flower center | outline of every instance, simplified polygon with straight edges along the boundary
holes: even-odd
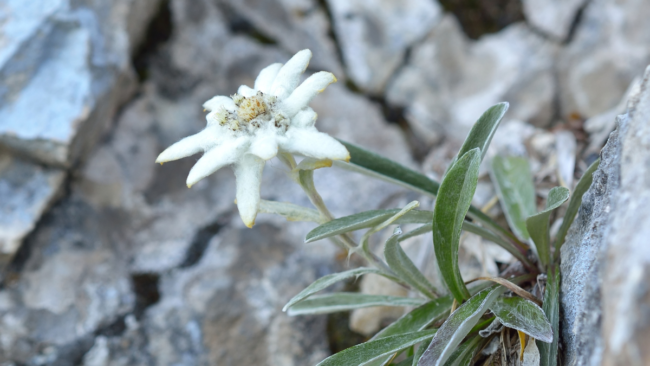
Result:
[[[265,114],[269,109],[262,96],[256,95],[248,98],[243,98],[239,104],[239,107],[237,111],[237,114],[242,121],[249,123],[254,119],[259,116]]]
[[[228,128],[234,132],[247,132],[251,134],[265,125],[271,125],[284,133],[288,129],[290,120],[285,117],[276,110],[276,97],[262,93],[258,91],[256,95],[245,97],[239,94],[234,94],[231,97],[237,107],[237,111],[229,111],[222,107],[216,114],[216,120],[220,125]]]

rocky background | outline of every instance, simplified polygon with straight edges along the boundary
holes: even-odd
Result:
[[[376,332],[384,318],[400,316],[394,309],[373,309],[344,315],[290,318],[280,311],[283,304],[312,280],[349,265],[331,243],[302,244],[311,226],[261,214],[254,229],[245,229],[235,210],[233,174],[227,168],[187,190],[184,179],[197,157],[159,166],[152,164],[161,149],[205,126],[201,104],[214,95],[230,95],[242,84],[251,85],[262,66],[285,61],[296,51],[309,47],[314,54],[308,73],[329,69],[340,79],[312,102],[322,131],[377,151],[438,178],[474,121],[489,105],[506,100],[512,105],[489,153],[505,152],[529,156],[539,188],[540,203],[552,185],[571,186],[598,154],[611,131],[618,127],[603,152],[603,161],[563,250],[563,355],[566,364],[650,364],[650,321],[648,219],[650,176],[650,82],[642,76],[650,57],[650,3],[645,0],[503,0],[483,2],[464,0],[38,0],[0,0],[0,365],[309,365]],[[369,178],[330,169],[316,172],[317,187],[336,216],[376,208],[393,208],[418,198],[426,209],[431,201]],[[496,264],[510,259],[477,237],[468,236],[462,245],[463,273],[469,277],[496,271]],[[270,163],[265,171],[263,198],[309,205],[278,164]],[[474,203],[500,214],[488,177],[484,174]],[[431,242],[411,242],[409,252],[426,270]],[[395,290],[369,277],[359,285],[364,292],[390,292]]]

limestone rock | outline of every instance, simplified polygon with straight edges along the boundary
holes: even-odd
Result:
[[[343,80],[345,76],[337,56],[336,46],[329,35],[331,31],[329,21],[325,10],[317,0],[249,0],[245,1],[235,0],[220,0],[220,8],[231,24],[231,28],[244,28],[245,24],[239,24],[241,19],[252,24],[255,30],[270,38],[285,50],[291,54],[306,48],[312,49],[313,57],[309,67],[313,70],[326,70],[332,72]]]
[[[584,11],[574,37],[567,47],[562,50],[558,63],[558,74],[561,114],[565,117],[576,114],[587,119],[615,107],[634,78],[642,73],[645,67],[650,61],[650,50],[647,46],[650,42],[650,24],[647,20],[650,16],[650,3],[643,0],[620,1],[612,0],[595,0],[589,2]]]
[[[263,224],[251,229],[229,230],[212,239],[201,261],[191,268],[172,272],[161,279],[161,301],[147,311],[143,324],[149,339],[149,350],[158,365],[185,364],[189,365],[206,364],[235,365],[239,364],[282,365],[315,364],[327,355],[323,337],[324,317],[304,317],[290,318],[280,310],[286,301],[315,278],[318,268],[327,268],[327,258],[296,250],[301,244],[283,236],[283,231],[271,225]],[[310,334],[310,337],[302,337],[298,334]]]
[[[369,1],[365,0],[327,0],[332,16],[335,33],[339,42],[348,74],[357,86],[371,94],[381,94],[390,78],[403,61],[406,51],[429,32],[441,18],[442,11],[437,1],[425,0],[392,1],[382,0]]]
[[[647,224],[650,204],[650,97],[650,68],[648,66],[640,92],[633,100],[628,119],[625,135],[621,135],[622,143],[620,154],[620,178],[618,192],[613,204],[613,219],[607,236],[606,255],[607,260],[602,286],[603,334],[606,341],[603,356],[603,365],[615,365],[619,364],[640,365],[650,363],[650,319],[647,312],[650,305],[649,286],[646,280],[650,274],[650,251],[647,244],[647,240],[650,230]]]
[[[47,210],[60,191],[66,173],[57,169],[41,167],[32,163],[11,156],[5,153],[0,152],[0,269],[4,268],[5,264],[12,259],[26,235],[33,229],[43,213]]]
[[[535,28],[554,38],[559,41],[563,41],[569,36],[569,32],[573,23],[576,19],[577,14],[581,7],[585,4],[586,0],[522,0],[523,8],[527,21]]]
[[[103,327],[108,327],[122,316],[133,310],[135,299],[131,290],[131,284],[126,264],[117,250],[109,245],[112,235],[101,216],[79,200],[72,199],[56,206],[53,210],[44,217],[44,222],[26,244],[31,248],[31,254],[23,266],[21,275],[17,280],[5,282],[6,286],[0,292],[0,320],[3,333],[0,348],[0,362],[12,361],[24,364],[50,364],[54,362],[73,362],[76,352],[84,349],[84,343]]]
[[[254,229],[244,229],[236,213],[234,175],[227,167],[187,189],[185,179],[197,156],[159,165],[153,164],[157,155],[169,145],[204,128],[206,121],[200,104],[212,96],[232,94],[240,84],[251,85],[258,72],[269,63],[285,61],[292,55],[278,46],[265,45],[230,30],[221,6],[211,1],[188,2],[179,0],[170,2],[174,31],[148,70],[150,76],[134,100],[124,107],[111,132],[72,170],[67,194],[43,219],[29,237],[21,260],[15,264],[18,277],[0,292],[0,362],[49,365],[61,364],[110,365],[233,365],[250,364],[289,365],[315,364],[328,355],[324,316],[290,318],[280,310],[290,298],[319,277],[342,269],[334,259],[338,248],[327,242],[303,245],[305,234],[315,226],[311,223],[287,223],[281,218],[261,214]],[[397,127],[387,125],[377,105],[334,84],[311,103],[319,115],[318,128],[413,166],[407,144]],[[382,207],[390,197],[404,193],[399,187],[333,168],[316,171],[316,185],[336,216]],[[271,160],[264,171],[262,198],[311,205],[280,163]],[[149,279],[144,290],[139,283],[141,277]],[[363,195],[349,187],[364,186]]]
[[[409,63],[400,71],[387,90],[387,99],[393,105],[406,107],[405,112],[407,118],[420,138],[429,144],[436,143],[443,135],[462,142],[475,120],[488,108],[501,101],[510,101],[509,117],[540,126],[546,126],[551,122],[554,91],[553,62],[557,46],[537,35],[524,24],[515,24],[496,34],[485,36],[477,41],[469,41],[463,34],[453,16],[447,16],[429,34],[425,40],[413,49]]]
[[[131,0],[113,1],[106,7],[92,1],[47,0],[36,5],[24,1],[11,0],[3,4],[3,13],[8,14],[3,29],[3,41],[0,47],[0,145],[41,162],[61,166],[68,166],[91,146],[106,128],[116,109],[129,95],[133,88],[134,77],[130,64],[130,53],[134,47],[132,40],[140,39],[146,23],[157,6],[158,0],[135,1]]]
[[[642,279],[647,273],[650,261],[645,243],[647,237],[645,221],[647,217],[648,197],[647,187],[648,163],[648,136],[647,125],[650,118],[650,68],[648,68],[638,94],[632,97],[629,112],[617,117],[617,126],[601,153],[601,163],[594,175],[593,184],[583,197],[583,203],[562,249],[562,292],[564,359],[566,364],[588,365],[647,364],[650,359],[647,340],[650,333],[650,323],[644,313],[648,307],[647,286]]]
[[[641,78],[636,77],[628,87],[623,97],[616,106],[604,112],[587,119],[584,123],[584,130],[589,133],[589,144],[586,153],[598,153],[611,132],[615,127],[616,116],[625,113],[630,106],[628,106],[631,96],[638,94],[641,82]]]

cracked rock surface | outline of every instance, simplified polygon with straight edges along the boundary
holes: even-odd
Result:
[[[627,111],[602,153],[603,161],[563,250],[564,360],[585,364],[648,363],[647,258],[644,242],[647,199],[648,82],[639,77],[650,60],[648,4],[643,0],[521,1],[527,20],[486,29],[478,39],[449,12],[451,2],[430,0],[389,1],[289,0],[115,0],[45,0],[37,6],[22,0],[5,0],[0,9],[0,365],[308,365],[318,363],[345,339],[333,339],[327,316],[289,317],[280,310],[287,300],[321,276],[350,267],[331,242],[302,243],[314,224],[289,222],[276,216],[261,213],[253,230],[244,227],[236,213],[234,174],[226,167],[188,189],[184,181],[198,155],[160,166],[152,163],[164,148],[206,126],[201,104],[215,95],[232,95],[242,83],[251,86],[257,73],[268,64],[285,61],[295,52],[308,47],[315,53],[306,74],[322,70],[333,71],[339,80],[313,100],[319,130],[380,153],[439,179],[473,123],[486,108],[505,99],[511,106],[487,156],[504,153],[529,157],[541,198],[562,181],[570,186],[593,158],[614,126],[613,115]],[[432,200],[368,177],[331,168],[314,171],[316,186],[335,217],[372,209],[401,207],[416,198],[428,210]],[[460,248],[465,276],[494,275],[498,263],[511,260],[477,237],[468,236]],[[311,207],[280,162],[270,161],[263,174],[262,198]],[[401,308],[371,308],[342,316],[356,331],[370,335],[388,319],[400,316]],[[430,237],[404,245],[409,256],[438,286],[437,269],[431,266]],[[474,204],[484,207],[495,193],[483,165]],[[368,279],[360,291],[398,293]],[[500,215],[498,204],[487,213]]]
[[[565,244],[562,248],[562,282],[563,334],[566,351],[564,357],[566,364],[591,365],[605,364],[610,365],[621,364],[638,365],[647,364],[650,360],[646,342],[650,334],[650,322],[646,314],[650,302],[647,297],[648,286],[642,278],[646,278],[650,262],[646,242],[646,229],[648,194],[647,190],[649,145],[647,129],[650,122],[650,66],[637,93],[631,96],[627,113],[618,116],[616,130],[612,132],[607,143],[601,152],[601,163],[593,178],[593,184],[583,197],[583,203]]]

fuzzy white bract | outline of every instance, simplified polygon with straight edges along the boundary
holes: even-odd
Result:
[[[279,151],[317,159],[349,160],[349,153],[343,145],[329,135],[319,132],[314,125],[318,115],[307,105],[315,96],[336,80],[333,74],[328,72],[319,72],[312,75],[299,85],[300,78],[307,66],[311,57],[311,50],[302,50],[296,54],[285,64],[273,64],[263,69],[258,76],[253,88],[242,85],[232,97],[216,96],[202,104],[207,111],[207,127],[202,131],[179,141],[162,152],[155,161],[161,163],[175,160],[201,152],[205,153],[192,168],[187,178],[188,187],[227,165],[232,165],[236,176],[236,196],[238,209],[243,222],[249,227],[253,226],[259,208],[261,179],[265,161],[275,157]]]

